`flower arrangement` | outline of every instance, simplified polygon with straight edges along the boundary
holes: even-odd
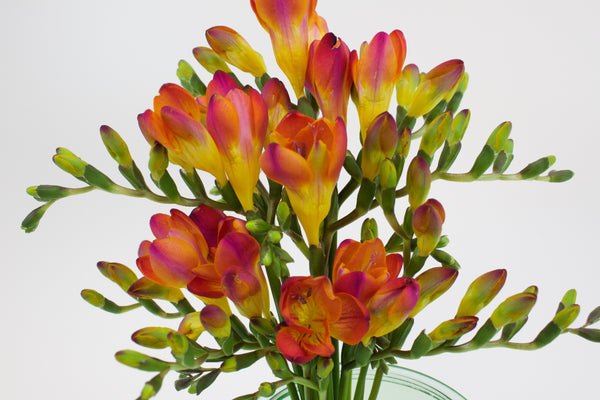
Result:
[[[151,147],[149,166],[151,179],[162,195],[150,188],[119,135],[106,125],[101,128],[102,140],[132,188],[123,187],[66,149],[59,149],[53,160],[59,167],[87,184],[78,189],[41,185],[27,191],[45,204],[28,215],[22,227],[32,231],[48,207],[60,198],[99,188],[108,192],[135,196],[195,209],[188,213],[178,210],[153,216],[150,223],[155,239],[141,242],[136,263],[142,278],[120,263],[99,262],[99,270],[136,300],[132,305],[120,306],[91,289],[81,292],[85,300],[109,312],[120,313],[142,307],[161,317],[181,319],[177,328],[149,327],[133,333],[134,342],[150,348],[170,348],[175,361],[165,361],[133,351],[117,352],[117,359],[126,365],[159,373],[144,386],[141,398],[154,396],[168,371],[181,373],[175,387],[199,394],[222,373],[238,371],[265,357],[278,380],[261,384],[257,392],[238,399],[265,397],[285,385],[296,398],[351,398],[349,379],[352,370],[374,368],[381,377],[389,363],[430,355],[492,347],[535,349],[546,345],[562,333],[572,333],[598,342],[598,330],[587,327],[600,318],[596,308],[580,328],[569,328],[579,312],[574,291],[566,292],[555,317],[530,343],[512,342],[538,297],[535,286],[507,298],[482,322],[476,316],[498,293],[506,278],[506,270],[492,270],[474,281],[460,303],[454,318],[420,334],[413,343],[404,343],[414,321],[426,306],[447,291],[458,276],[458,264],[443,248],[449,240],[441,233],[446,214],[441,202],[428,197],[431,181],[520,180],[565,181],[573,175],[570,171],[552,171],[543,176],[555,159],[547,156],[514,173],[506,173],[512,159],[511,125],[505,122],[493,131],[468,173],[448,172],[457,156],[470,118],[469,110],[458,111],[468,81],[461,60],[450,60],[422,74],[415,65],[404,65],[406,46],[402,32],[379,33],[357,51],[350,51],[341,39],[328,32],[324,20],[315,14],[314,4],[256,1],[251,4],[260,23],[270,35],[277,61],[290,83],[291,93],[280,80],[268,77],[262,58],[232,29],[218,26],[207,31],[208,48],[195,48],[194,55],[214,77],[205,87],[188,63],[180,62],[178,72],[181,85],[169,84],[162,86],[152,108],[138,116],[140,128]],[[287,265],[293,261],[288,248],[292,243],[306,260],[306,275],[290,276]],[[376,222],[367,212],[380,207],[394,235],[380,239]],[[356,104],[361,132],[353,137],[346,128],[349,97]],[[170,163],[181,167],[181,176],[193,196],[184,196],[167,169]],[[337,231],[357,221],[361,232],[352,238],[338,238]],[[254,87],[245,86],[227,64],[255,76]],[[207,193],[198,170],[214,176],[215,188]],[[203,301],[200,310],[190,304],[183,290]],[[203,330],[216,339],[217,347],[204,346]],[[355,155],[348,151],[349,141],[360,141],[362,150]],[[159,302],[173,302],[178,312],[165,312]],[[269,3],[276,3],[288,11],[273,15]],[[397,106],[395,115],[388,113],[395,89]],[[356,203],[348,214],[339,214],[340,206]],[[470,340],[460,341],[470,330],[476,333]]]

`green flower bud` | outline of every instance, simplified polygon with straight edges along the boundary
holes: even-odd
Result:
[[[257,234],[258,233],[264,233],[269,231],[269,230],[273,227],[265,221],[261,219],[254,219],[252,220],[247,222],[246,224],[246,228],[249,232]]]
[[[372,218],[366,218],[363,222],[361,226],[361,242],[377,238],[378,236],[378,229],[376,220]]]
[[[512,129],[512,125],[510,121],[506,121],[497,126],[494,130],[490,135],[486,143],[488,145],[497,153],[498,153],[503,149]]]
[[[510,297],[505,300],[495,309],[490,318],[493,325],[498,329],[510,323],[513,323],[527,315],[535,304],[537,297],[537,295],[533,293],[526,292],[522,293],[519,293]]]
[[[107,125],[100,126],[101,137],[104,144],[111,157],[120,165],[128,167],[132,166],[133,162],[132,158],[127,145],[118,133]]]
[[[317,375],[320,379],[324,379],[328,377],[334,366],[334,364],[331,358],[325,357],[319,357],[317,361]]]
[[[575,320],[578,316],[580,311],[580,306],[576,304],[572,304],[560,311],[554,316],[553,321],[561,330],[568,328]]]
[[[274,385],[272,383],[268,382],[264,382],[260,384],[259,389],[258,391],[261,397],[270,397],[274,394],[276,389]]]
[[[432,121],[426,129],[421,140],[419,151],[420,150],[432,157],[438,149],[442,146],[447,136],[451,132],[452,117],[450,112],[445,112]]]
[[[178,64],[177,75],[183,87],[191,93],[194,97],[206,95],[206,87],[189,63],[184,60],[180,60]]]
[[[150,169],[151,176],[154,181],[159,181],[165,173],[167,167],[169,163],[168,154],[167,149],[157,142],[155,142],[151,150],[148,165],[149,171]]]
[[[424,203],[428,195],[431,183],[431,174],[428,163],[421,156],[416,156],[411,162],[408,168],[407,175],[407,180],[406,184],[408,192],[409,202],[412,209],[415,210]]]
[[[453,319],[443,322],[434,329],[429,335],[429,336],[433,342],[443,342],[449,340],[457,339],[474,329],[477,326],[478,318],[473,316],[468,317],[462,317]]]
[[[464,136],[470,120],[470,112],[467,108],[459,112],[453,119],[450,131],[447,136],[447,140],[450,144],[454,144],[460,142]]]
[[[130,269],[122,264],[101,261],[97,263],[97,267],[102,274],[107,278],[115,283],[125,291],[127,291],[131,286],[138,279],[135,273]]]
[[[161,299],[176,303],[184,298],[183,294],[180,289],[171,287],[166,287],[158,284],[144,277],[142,277],[132,284],[127,291],[131,296],[142,299]]]
[[[425,271],[415,278],[420,288],[420,294],[416,306],[410,314],[408,318],[412,318],[424,308],[444,293],[452,286],[458,275],[458,271],[455,269],[447,267],[436,267]]]
[[[506,270],[502,269],[498,269],[496,270],[490,271],[480,276],[473,281],[468,288],[466,293],[463,297],[456,313],[456,317],[469,316],[474,316],[490,302],[498,293],[504,285],[506,278]]]
[[[168,347],[167,341],[167,337],[173,330],[169,328],[159,327],[146,327],[138,330],[132,334],[131,339],[136,343],[142,346],[150,348],[158,349],[162,349]]]
[[[170,363],[146,355],[132,350],[123,350],[116,353],[115,356],[116,360],[125,365],[138,369],[145,371],[158,372],[170,367]]]

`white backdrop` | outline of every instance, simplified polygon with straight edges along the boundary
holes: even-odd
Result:
[[[169,211],[168,206],[96,192],[60,201],[49,209],[37,232],[27,235],[18,228],[23,217],[39,204],[25,194],[25,187],[42,183],[75,186],[79,183],[55,167],[50,160],[56,146],[64,146],[121,182],[97,134],[100,124],[108,124],[124,136],[140,166],[146,164],[148,148],[137,127],[136,115],[149,107],[162,82],[176,82],[176,62],[184,57],[200,71],[191,54],[192,47],[206,44],[203,31],[214,25],[228,25],[239,31],[266,59],[271,75],[277,75],[267,34],[258,25],[247,1],[137,0],[73,1],[20,0],[0,4],[2,163],[1,247],[3,256],[0,284],[0,344],[0,397],[8,399],[134,399],[150,375],[118,364],[112,356],[118,349],[139,349],[128,337],[137,328],[165,323],[138,311],[115,316],[90,307],[78,296],[82,288],[94,288],[123,304],[127,299],[94,268],[98,260],[117,261],[134,266],[138,243],[151,235],[147,222],[152,213]],[[598,6],[589,0],[484,2],[473,0],[411,2],[377,0],[336,2],[321,0],[316,10],[329,21],[329,27],[354,49],[381,30],[402,29],[408,41],[408,61],[426,70],[450,58],[463,58],[471,79],[462,107],[471,108],[472,118],[455,171],[467,170],[492,129],[501,121],[512,120],[516,155],[512,170],[551,153],[559,158],[554,168],[575,170],[575,178],[568,183],[512,182],[460,184],[435,183],[431,194],[443,203],[447,213],[445,231],[452,240],[448,249],[464,267],[452,291],[429,308],[429,315],[417,325],[431,330],[439,321],[450,318],[470,281],[485,271],[500,267],[509,269],[508,281],[497,301],[536,283],[541,289],[530,323],[517,338],[528,342],[549,320],[565,290],[577,287],[582,311],[578,325],[600,301],[597,227],[600,223],[596,153],[599,143],[596,112],[600,88]],[[539,398],[590,398],[597,390],[599,346],[567,334],[537,353],[496,349],[410,361],[406,365],[444,381],[470,399]],[[258,383],[269,378],[264,369],[256,368],[224,377],[201,398],[227,399],[255,390]],[[158,399],[186,398],[187,394],[175,392],[168,378]]]

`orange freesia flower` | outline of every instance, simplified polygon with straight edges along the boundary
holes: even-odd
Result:
[[[413,278],[398,277],[402,266],[402,257],[398,254],[390,254],[386,255],[383,243],[378,237],[362,243],[349,239],[341,243],[336,252],[333,268],[333,289],[337,295],[344,293],[351,295],[365,305],[370,315],[370,324],[368,332],[363,338],[363,343],[367,343],[371,337],[376,337],[384,335],[392,331],[401,325],[416,305],[419,295],[419,286]]]
[[[347,142],[345,124],[339,117],[334,124],[323,118],[315,120],[298,112],[290,112],[280,123],[270,137],[272,142],[266,149],[260,160],[260,166],[269,178],[285,186],[292,206],[304,229],[311,245],[319,245],[319,225],[329,212],[332,194],[345,158]]]
[[[204,115],[201,107],[193,96],[183,88],[174,84],[164,84],[159,91],[159,96],[154,97],[154,110],[147,110],[138,116],[139,126],[147,141],[151,144],[157,141],[165,147],[168,151],[170,161],[188,170],[195,168],[208,172],[214,176],[220,184],[226,184],[227,180],[223,168],[222,160],[213,139],[204,126],[202,122]]]
[[[357,344],[368,330],[368,312],[360,302],[354,297],[344,293],[334,294],[329,278],[323,276],[315,277],[308,277],[291,277],[284,282],[281,289],[280,310],[287,325],[279,330],[276,340],[277,346],[285,358],[295,363],[300,364],[308,362],[318,355],[325,357],[331,356],[335,350],[330,337],[338,339],[348,344]]]
[[[389,34],[382,32],[376,34],[370,43],[364,42],[360,50],[360,57],[357,56],[356,51],[352,51],[352,72],[356,94],[353,98],[358,110],[361,132],[363,139],[370,124],[376,116],[388,110],[395,84],[400,78],[406,54],[406,44],[404,36],[401,31],[395,30]]]
[[[259,77],[266,73],[266,68],[262,56],[252,48],[246,40],[236,31],[226,26],[217,26],[206,30],[206,36],[207,40],[212,49],[226,61],[243,71],[250,73],[255,76]]]
[[[268,115],[266,105],[260,93],[254,89],[250,88],[245,91],[236,87],[221,95],[218,91],[209,98],[206,122],[208,130],[213,138],[223,161],[223,166],[229,180],[241,204],[246,211],[254,208],[252,196],[260,174],[259,159],[262,152],[268,124]],[[229,76],[221,71],[217,71],[214,79],[224,79]]]
[[[443,99],[449,100],[454,93],[464,73],[464,64],[462,60],[454,59],[445,62],[435,67],[424,76],[414,93],[412,101],[408,110],[408,115],[417,118],[429,112]]]
[[[339,117],[346,121],[347,107],[352,85],[352,78],[350,68],[350,51],[345,43],[332,33],[327,33],[322,39],[313,41],[310,47],[306,77],[306,87],[313,95],[317,101],[324,117],[332,121]]]
[[[269,33],[271,40],[276,60],[281,69],[288,78],[298,98],[302,97],[305,79],[310,38],[315,35],[314,30],[323,21],[318,19],[315,9],[317,0],[300,0],[296,1],[280,0],[251,0],[251,6],[261,26]]]

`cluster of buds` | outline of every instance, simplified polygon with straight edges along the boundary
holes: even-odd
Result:
[[[579,313],[574,292],[568,292],[548,326],[530,344],[510,341],[525,323],[538,295],[534,285],[502,301],[469,342],[456,343],[479,324],[478,314],[494,299],[506,281],[505,269],[490,271],[474,281],[465,294],[454,317],[419,335],[409,349],[402,348],[418,314],[450,288],[458,276],[458,262],[443,249],[449,241],[442,233],[447,213],[439,200],[429,197],[434,180],[460,181],[533,179],[559,183],[572,177],[571,171],[552,171],[542,176],[555,160],[552,156],[539,159],[513,174],[505,173],[513,158],[510,122],[502,123],[492,132],[469,172],[448,173],[459,153],[470,118],[469,110],[458,110],[468,80],[462,60],[447,60],[423,74],[415,64],[404,65],[407,45],[402,31],[380,32],[355,51],[328,29],[325,20],[316,13],[316,1],[250,0],[251,8],[270,38],[276,60],[291,86],[289,93],[284,82],[269,76],[263,58],[238,31],[219,25],[206,31],[208,46],[193,49],[194,57],[212,76],[206,85],[187,62],[181,60],[177,73],[181,84],[163,84],[150,109],[137,116],[140,129],[150,146],[149,175],[162,194],[150,188],[120,135],[107,125],[101,128],[103,143],[132,188],[122,186],[68,150],[60,147],[53,159],[56,165],[87,185],[81,189],[47,185],[28,188],[28,193],[44,203],[23,221],[24,230],[33,231],[50,205],[58,199],[96,189],[194,208],[189,214],[177,209],[151,217],[150,226],[155,239],[141,242],[136,263],[142,278],[122,264],[102,262],[97,267],[136,301],[123,307],[92,290],[83,290],[83,299],[107,312],[122,313],[141,307],[163,318],[181,318],[178,329],[154,327],[140,329],[132,335],[133,341],[148,348],[170,348],[176,361],[170,363],[132,351],[117,352],[119,362],[144,370],[159,372],[142,391],[143,400],[155,394],[169,369],[182,372],[175,387],[199,394],[222,373],[240,370],[265,357],[279,381],[262,383],[256,392],[237,399],[258,399],[285,385],[296,399],[299,385],[318,393],[321,400],[334,391],[338,400],[350,399],[350,369],[372,366],[384,371],[392,360],[496,346],[531,349],[544,346],[565,331],[599,342],[600,331],[586,327],[600,319],[600,311],[594,310],[582,328],[569,328]],[[384,242],[373,219],[364,218],[360,237],[337,242],[339,231],[379,206],[394,233]],[[286,236],[306,259],[307,274],[291,277],[286,264],[295,261],[284,248]],[[347,128],[349,99],[355,104],[361,132],[352,137]],[[169,165],[181,166],[181,177],[193,196],[185,198],[169,172]],[[205,347],[198,342],[205,331],[217,341],[218,348]],[[198,169],[214,177],[215,187],[207,192]],[[347,215],[339,216],[342,204],[354,198],[355,206]],[[164,311],[158,301],[168,301],[177,307],[175,314]],[[254,85],[243,83],[234,70],[252,75]],[[186,292],[202,303],[199,309],[186,299]],[[350,150],[360,145],[356,157]],[[501,339],[491,341],[501,331]]]

